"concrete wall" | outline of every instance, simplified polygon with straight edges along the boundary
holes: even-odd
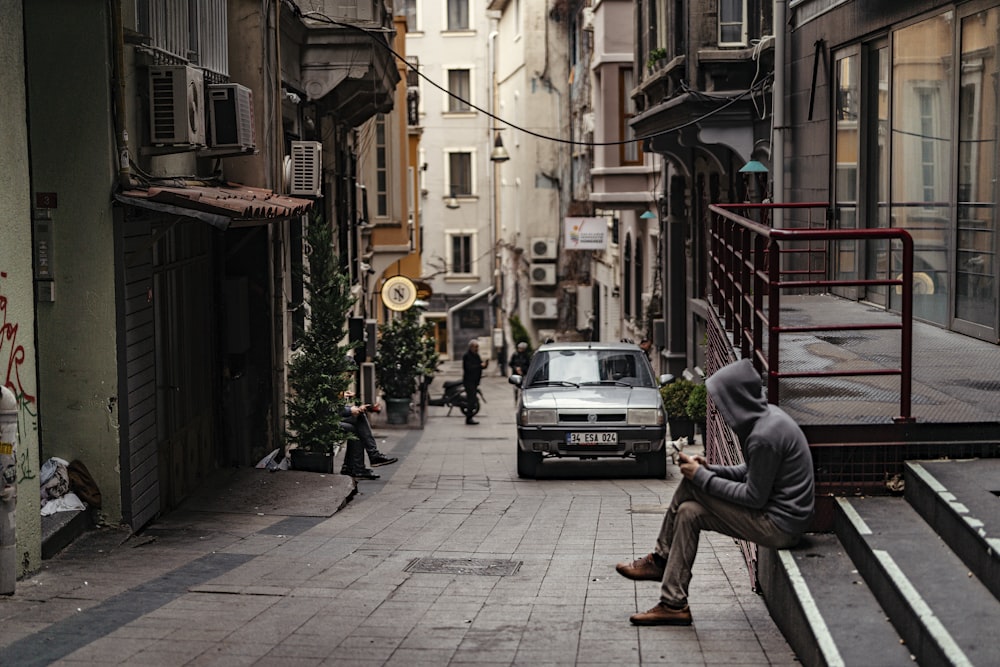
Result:
[[[39,405],[44,406],[41,436],[42,456],[83,460],[102,491],[104,519],[116,523],[122,516],[120,488],[115,283],[115,246],[111,197],[115,181],[115,158],[109,81],[111,69],[108,5],[103,3],[50,0],[25,3],[25,14],[32,181],[34,193],[56,193],[57,205],[52,212],[55,301],[38,303]]]
[[[0,210],[0,349],[0,381],[14,392],[19,399],[17,464],[18,498],[16,521],[18,576],[39,568],[41,559],[41,536],[38,500],[39,481],[38,424],[38,391],[36,360],[31,232],[31,194],[28,169],[28,144],[26,112],[22,2],[18,0],[0,0],[0,106]]]

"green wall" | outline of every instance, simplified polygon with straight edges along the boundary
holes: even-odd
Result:
[[[41,535],[38,496],[38,395],[36,371],[30,194],[28,163],[28,143],[25,100],[22,4],[20,0],[0,0],[0,92],[0,175],[0,383],[10,387],[19,398],[18,433],[18,498],[16,519],[18,576],[40,567]]]

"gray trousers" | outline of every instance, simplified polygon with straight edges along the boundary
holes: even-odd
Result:
[[[663,520],[655,551],[667,561],[661,587],[661,601],[672,607],[679,608],[687,604],[688,590],[701,530],[710,530],[736,538],[748,540],[760,545],[777,549],[788,548],[798,541],[799,535],[786,533],[775,526],[771,519],[762,511],[735,504],[709,495],[685,478],[676,490]]]

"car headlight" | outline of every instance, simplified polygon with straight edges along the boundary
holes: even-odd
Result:
[[[657,409],[629,409],[627,413],[627,421],[629,425],[660,425],[664,424],[664,419],[662,411]]]
[[[558,419],[557,411],[552,409],[525,409],[521,411],[521,425],[527,426],[530,425],[553,425],[557,423]]]

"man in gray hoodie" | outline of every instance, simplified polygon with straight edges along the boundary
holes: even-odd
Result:
[[[690,625],[692,621],[687,595],[701,530],[709,530],[777,549],[792,547],[811,523],[814,505],[813,463],[807,441],[799,426],[781,409],[766,402],[760,376],[747,359],[722,368],[706,380],[706,388],[714,406],[738,438],[745,463],[735,466],[709,465],[703,457],[679,454],[679,464],[683,479],[675,492],[663,521],[654,552],[631,563],[619,563],[615,569],[628,579],[661,581],[660,602],[650,610],[632,615],[629,620],[636,625]]]

